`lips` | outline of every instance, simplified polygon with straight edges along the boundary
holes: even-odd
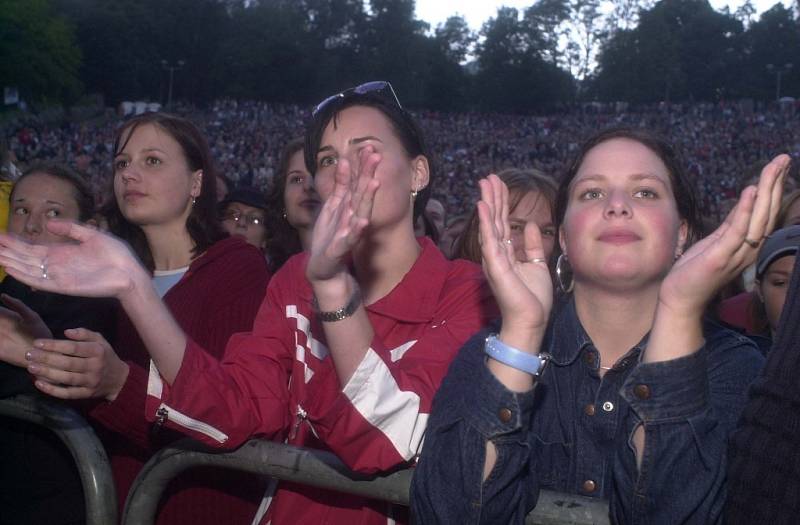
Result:
[[[127,191],[123,193],[123,198],[126,200],[135,200],[137,199],[145,196],[145,194],[141,192],[135,191]]]
[[[319,206],[320,205],[320,201],[315,199],[305,199],[299,203],[301,207],[311,208],[315,208]]]
[[[628,230],[610,230],[602,233],[598,238],[599,241],[616,245],[623,245],[639,241],[642,238],[637,234]]]

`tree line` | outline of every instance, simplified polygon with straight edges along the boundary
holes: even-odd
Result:
[[[0,0],[0,86],[18,86],[21,96],[31,102],[74,103],[87,93],[100,93],[108,105],[124,100],[167,100],[171,73],[175,98],[203,104],[223,96],[310,105],[331,93],[370,79],[390,79],[405,105],[419,108],[513,112],[553,111],[587,101],[626,101],[644,104],[661,101],[713,101],[746,98],[769,100],[776,96],[779,80],[782,94],[800,96],[800,0],[787,7],[779,3],[756,18],[749,2],[734,12],[714,10],[706,0],[537,0],[524,10],[503,7],[477,31],[472,31],[462,17],[454,16],[434,28],[416,18],[414,0],[215,0]]]

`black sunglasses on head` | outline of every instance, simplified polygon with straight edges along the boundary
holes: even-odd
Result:
[[[312,117],[314,117],[328,105],[335,100],[355,95],[363,95],[369,93],[374,93],[382,95],[402,109],[402,107],[391,85],[388,81],[371,81],[345,90],[341,92],[326,98],[315,107],[312,111]]]

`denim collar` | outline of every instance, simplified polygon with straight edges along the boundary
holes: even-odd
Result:
[[[565,366],[575,361],[587,347],[593,347],[593,343],[583,327],[578,317],[574,297],[570,295],[560,299],[555,306],[546,337],[547,345],[547,351],[551,354],[554,364]],[[649,338],[649,331],[638,344],[629,350],[622,359],[634,357],[637,361],[641,360]]]

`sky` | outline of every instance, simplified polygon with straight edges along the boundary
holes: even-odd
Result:
[[[478,30],[487,19],[495,15],[497,8],[503,5],[520,9],[530,6],[536,0],[463,0],[459,2],[453,2],[442,0],[416,0],[416,14],[418,18],[429,23],[432,29],[452,15],[457,13],[464,16],[471,28]],[[711,5],[718,10],[729,4],[732,13],[745,0],[710,0]],[[776,4],[779,0],[753,0],[753,4],[759,14]],[[791,1],[783,0],[783,5],[789,5]]]

